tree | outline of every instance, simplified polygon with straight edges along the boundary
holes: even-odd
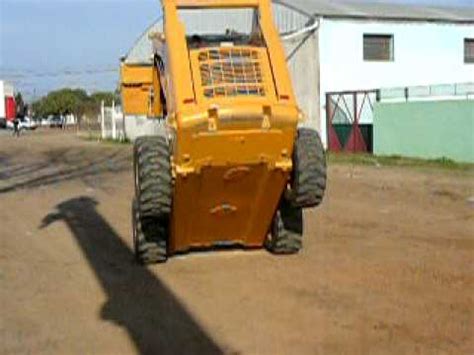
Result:
[[[106,106],[111,106],[114,101],[115,101],[114,94],[111,92],[96,92],[91,95],[91,98],[96,104],[101,105],[102,101],[103,101]]]
[[[36,116],[46,117],[50,115],[69,114],[73,114],[80,119],[84,115],[93,117],[99,114],[102,100],[109,107],[114,99],[114,93],[110,92],[96,92],[89,96],[83,89],[74,89],[66,88],[51,92],[48,95],[33,103],[33,109]]]
[[[120,87],[117,87],[114,92],[114,98],[116,105],[121,105],[122,103],[121,91]]]

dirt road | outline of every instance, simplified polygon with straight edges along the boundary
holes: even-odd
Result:
[[[37,132],[18,139],[0,137],[0,354],[134,354],[472,354],[474,350],[474,206],[467,201],[474,193],[474,174],[464,172],[337,165],[330,166],[329,191],[323,208],[306,214],[305,250],[298,256],[274,257],[263,251],[242,252],[198,253],[171,259],[167,264],[144,268],[132,262],[130,228],[130,204],[132,193],[130,146],[81,141],[71,134]]]

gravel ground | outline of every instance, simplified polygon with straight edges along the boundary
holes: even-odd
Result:
[[[143,267],[134,264],[131,249],[130,203],[132,198],[131,147],[83,141],[68,133],[38,131],[15,140],[2,134],[0,138],[0,329],[0,354],[135,354],[474,354],[474,206],[468,201],[474,194],[473,173],[414,168],[391,168],[337,164],[330,166],[328,194],[323,207],[306,213],[305,249],[298,256],[276,257],[263,251],[198,253],[173,258],[165,265]]]

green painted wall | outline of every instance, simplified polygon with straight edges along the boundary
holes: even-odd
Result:
[[[374,110],[374,154],[379,155],[398,155],[402,156],[432,159],[444,157],[461,162],[469,162],[474,163],[474,100],[464,100],[462,101],[442,101],[398,103],[376,103]]]

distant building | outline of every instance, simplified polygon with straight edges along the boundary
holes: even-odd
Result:
[[[13,85],[5,81],[0,80],[0,128],[6,127],[6,122],[15,119],[16,115],[16,105],[14,95],[14,89]]]
[[[353,150],[372,149],[371,126],[373,122],[373,107],[377,98],[377,90],[381,90],[382,97],[392,88],[409,88],[419,86],[437,86],[443,84],[474,83],[474,8],[436,8],[424,6],[406,6],[382,4],[362,4],[333,1],[326,3],[320,1],[292,0],[291,5],[316,17],[320,24],[315,36],[319,48],[314,59],[319,62],[319,84],[318,97],[320,101],[319,124],[323,137],[329,146],[331,135],[331,131],[338,134],[339,138],[330,149],[344,149],[344,145],[349,145],[352,151],[354,136],[349,136],[354,130],[344,132],[343,121],[349,125],[353,124],[355,117],[360,125],[360,130],[366,142]],[[471,86],[460,86],[464,93],[474,90]],[[331,123],[341,123],[335,130],[331,130]]]
[[[360,4],[353,2],[318,0],[274,0],[274,16],[287,52],[287,57],[299,103],[309,119],[305,124],[319,130],[326,145],[329,146],[331,136],[337,134],[329,127],[338,119],[346,123],[347,132],[337,131],[339,146],[356,137],[350,125],[367,125],[357,129],[362,132],[366,141],[358,148],[371,150],[372,121],[372,107],[383,89],[446,84],[465,83],[464,90],[470,91],[474,78],[474,7],[456,8],[379,4]],[[151,65],[151,45],[148,37],[149,33],[163,30],[161,19],[149,28],[137,41],[124,60],[128,64]],[[214,26],[203,16],[198,21],[189,25],[200,29]]]

